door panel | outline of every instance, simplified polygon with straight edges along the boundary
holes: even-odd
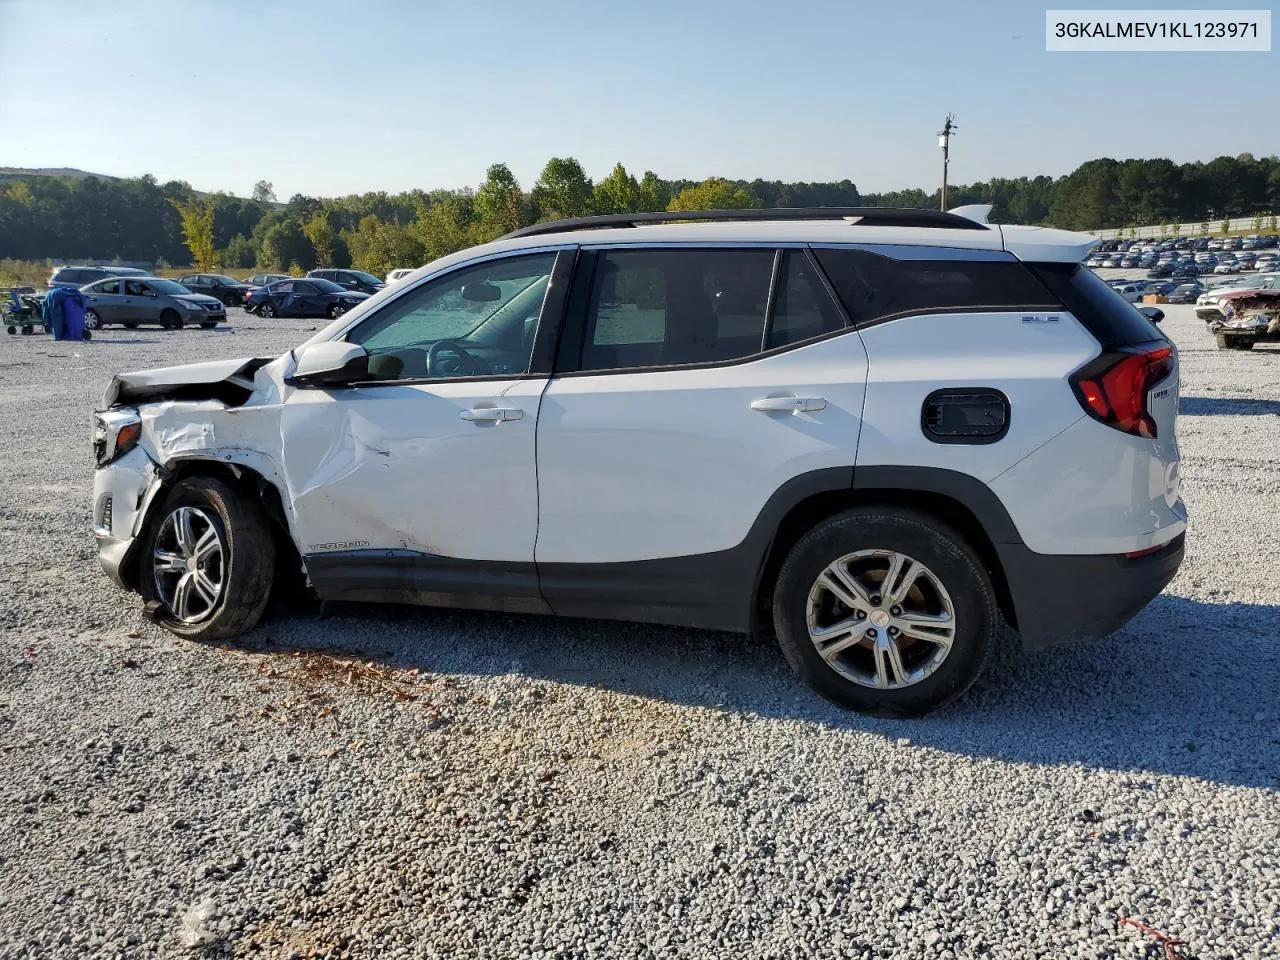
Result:
[[[534,447],[539,401],[547,382],[542,378],[383,385],[327,390],[296,390],[285,403],[281,424],[285,481],[295,509],[299,545],[304,555],[356,550],[405,551],[411,554],[485,561],[532,562],[538,515]]]
[[[713,368],[570,376],[553,379],[544,398],[538,427],[538,469],[541,504],[537,554],[538,563],[609,563],[706,554],[730,549],[741,543],[771,495],[792,478],[818,469],[853,466],[858,443],[867,365],[866,353],[856,332],[851,332],[754,361]],[[789,396],[819,408],[806,411],[753,409],[753,402]]]

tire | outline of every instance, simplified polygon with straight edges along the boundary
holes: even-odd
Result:
[[[160,316],[160,324],[163,329],[177,330],[183,328],[183,321],[181,316],[176,310],[170,309],[165,309]]]
[[[950,527],[924,514],[902,508],[868,506],[838,514],[812,528],[790,551],[779,573],[773,596],[774,625],[783,653],[795,673],[820,695],[842,706],[879,715],[912,716],[932,711],[960,697],[979,678],[995,648],[1000,622],[995,591],[981,561],[963,538]],[[909,587],[899,606],[874,591],[889,573],[895,556],[901,560],[898,584]],[[824,658],[810,632],[810,616],[818,630],[848,624],[849,630],[832,632],[827,645],[841,647]],[[819,577],[836,584],[855,605],[840,604],[835,592],[820,583]],[[845,574],[843,583],[831,580],[827,571],[838,563]],[[846,586],[850,581],[863,589],[860,599]],[[909,563],[923,567],[912,580]]]
[[[102,326],[102,322],[98,313],[92,309],[85,310],[85,330],[91,330],[98,329]]]
[[[335,320],[346,312],[346,308],[340,304],[334,304],[327,308],[326,313],[328,319]]]
[[[278,315],[276,307],[272,303],[268,302],[262,305],[259,309],[259,316],[268,319],[275,319]]]
[[[139,327],[139,323],[136,321],[131,321],[123,323],[123,327],[127,329],[136,329]]]
[[[213,477],[192,477],[177,484],[167,495],[147,527],[139,556],[138,587],[145,601],[159,604],[156,621],[171,632],[190,639],[213,640],[236,636],[255,627],[270,597],[275,565],[275,544],[269,520],[254,501],[244,498],[224,482]],[[175,565],[185,557],[196,557],[196,568],[204,579],[195,578],[182,567],[169,572],[157,571],[157,553],[171,556]],[[189,520],[187,542],[203,549],[203,555],[195,549],[184,550],[175,535],[182,516]],[[182,582],[188,581],[184,594],[178,593]],[[208,541],[208,531],[214,531],[214,541]]]
[[[1215,334],[1215,338],[1218,349],[1225,350],[1250,350],[1254,345],[1255,341],[1247,337],[1225,334],[1220,332]]]
[[[200,328],[203,329],[208,330],[216,328],[217,324],[217,321],[204,321],[199,324]]]

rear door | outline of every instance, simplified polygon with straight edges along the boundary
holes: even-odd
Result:
[[[851,483],[866,376],[866,355],[804,249],[627,248],[598,248],[584,255],[575,284],[555,376],[543,399],[538,428],[539,523],[537,562],[544,595],[557,613],[634,617],[744,630],[758,557],[750,557],[749,533],[772,496],[795,478],[835,468]]]
[[[89,308],[96,312],[102,323],[119,322],[127,318],[122,310],[121,281],[114,278],[94,283],[87,292],[90,299]]]

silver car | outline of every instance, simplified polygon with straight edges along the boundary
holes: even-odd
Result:
[[[88,329],[96,329],[109,324],[119,324],[127,328],[135,328],[143,323],[155,323],[166,329],[178,329],[187,324],[198,324],[201,328],[209,329],[226,320],[226,308],[216,297],[194,293],[176,281],[153,277],[113,277],[88,284],[80,289],[86,300],[85,322]]]

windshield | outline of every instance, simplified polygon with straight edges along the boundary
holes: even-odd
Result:
[[[211,275],[213,280],[229,284],[237,284],[240,282],[229,276],[225,275]]]
[[[183,294],[189,294],[193,292],[183,285],[173,280],[160,279],[148,281],[150,287],[159,293],[180,295]]]
[[[316,286],[320,291],[330,293],[339,293],[346,292],[343,287],[331,281],[322,278],[312,277],[308,277],[307,282]]]

